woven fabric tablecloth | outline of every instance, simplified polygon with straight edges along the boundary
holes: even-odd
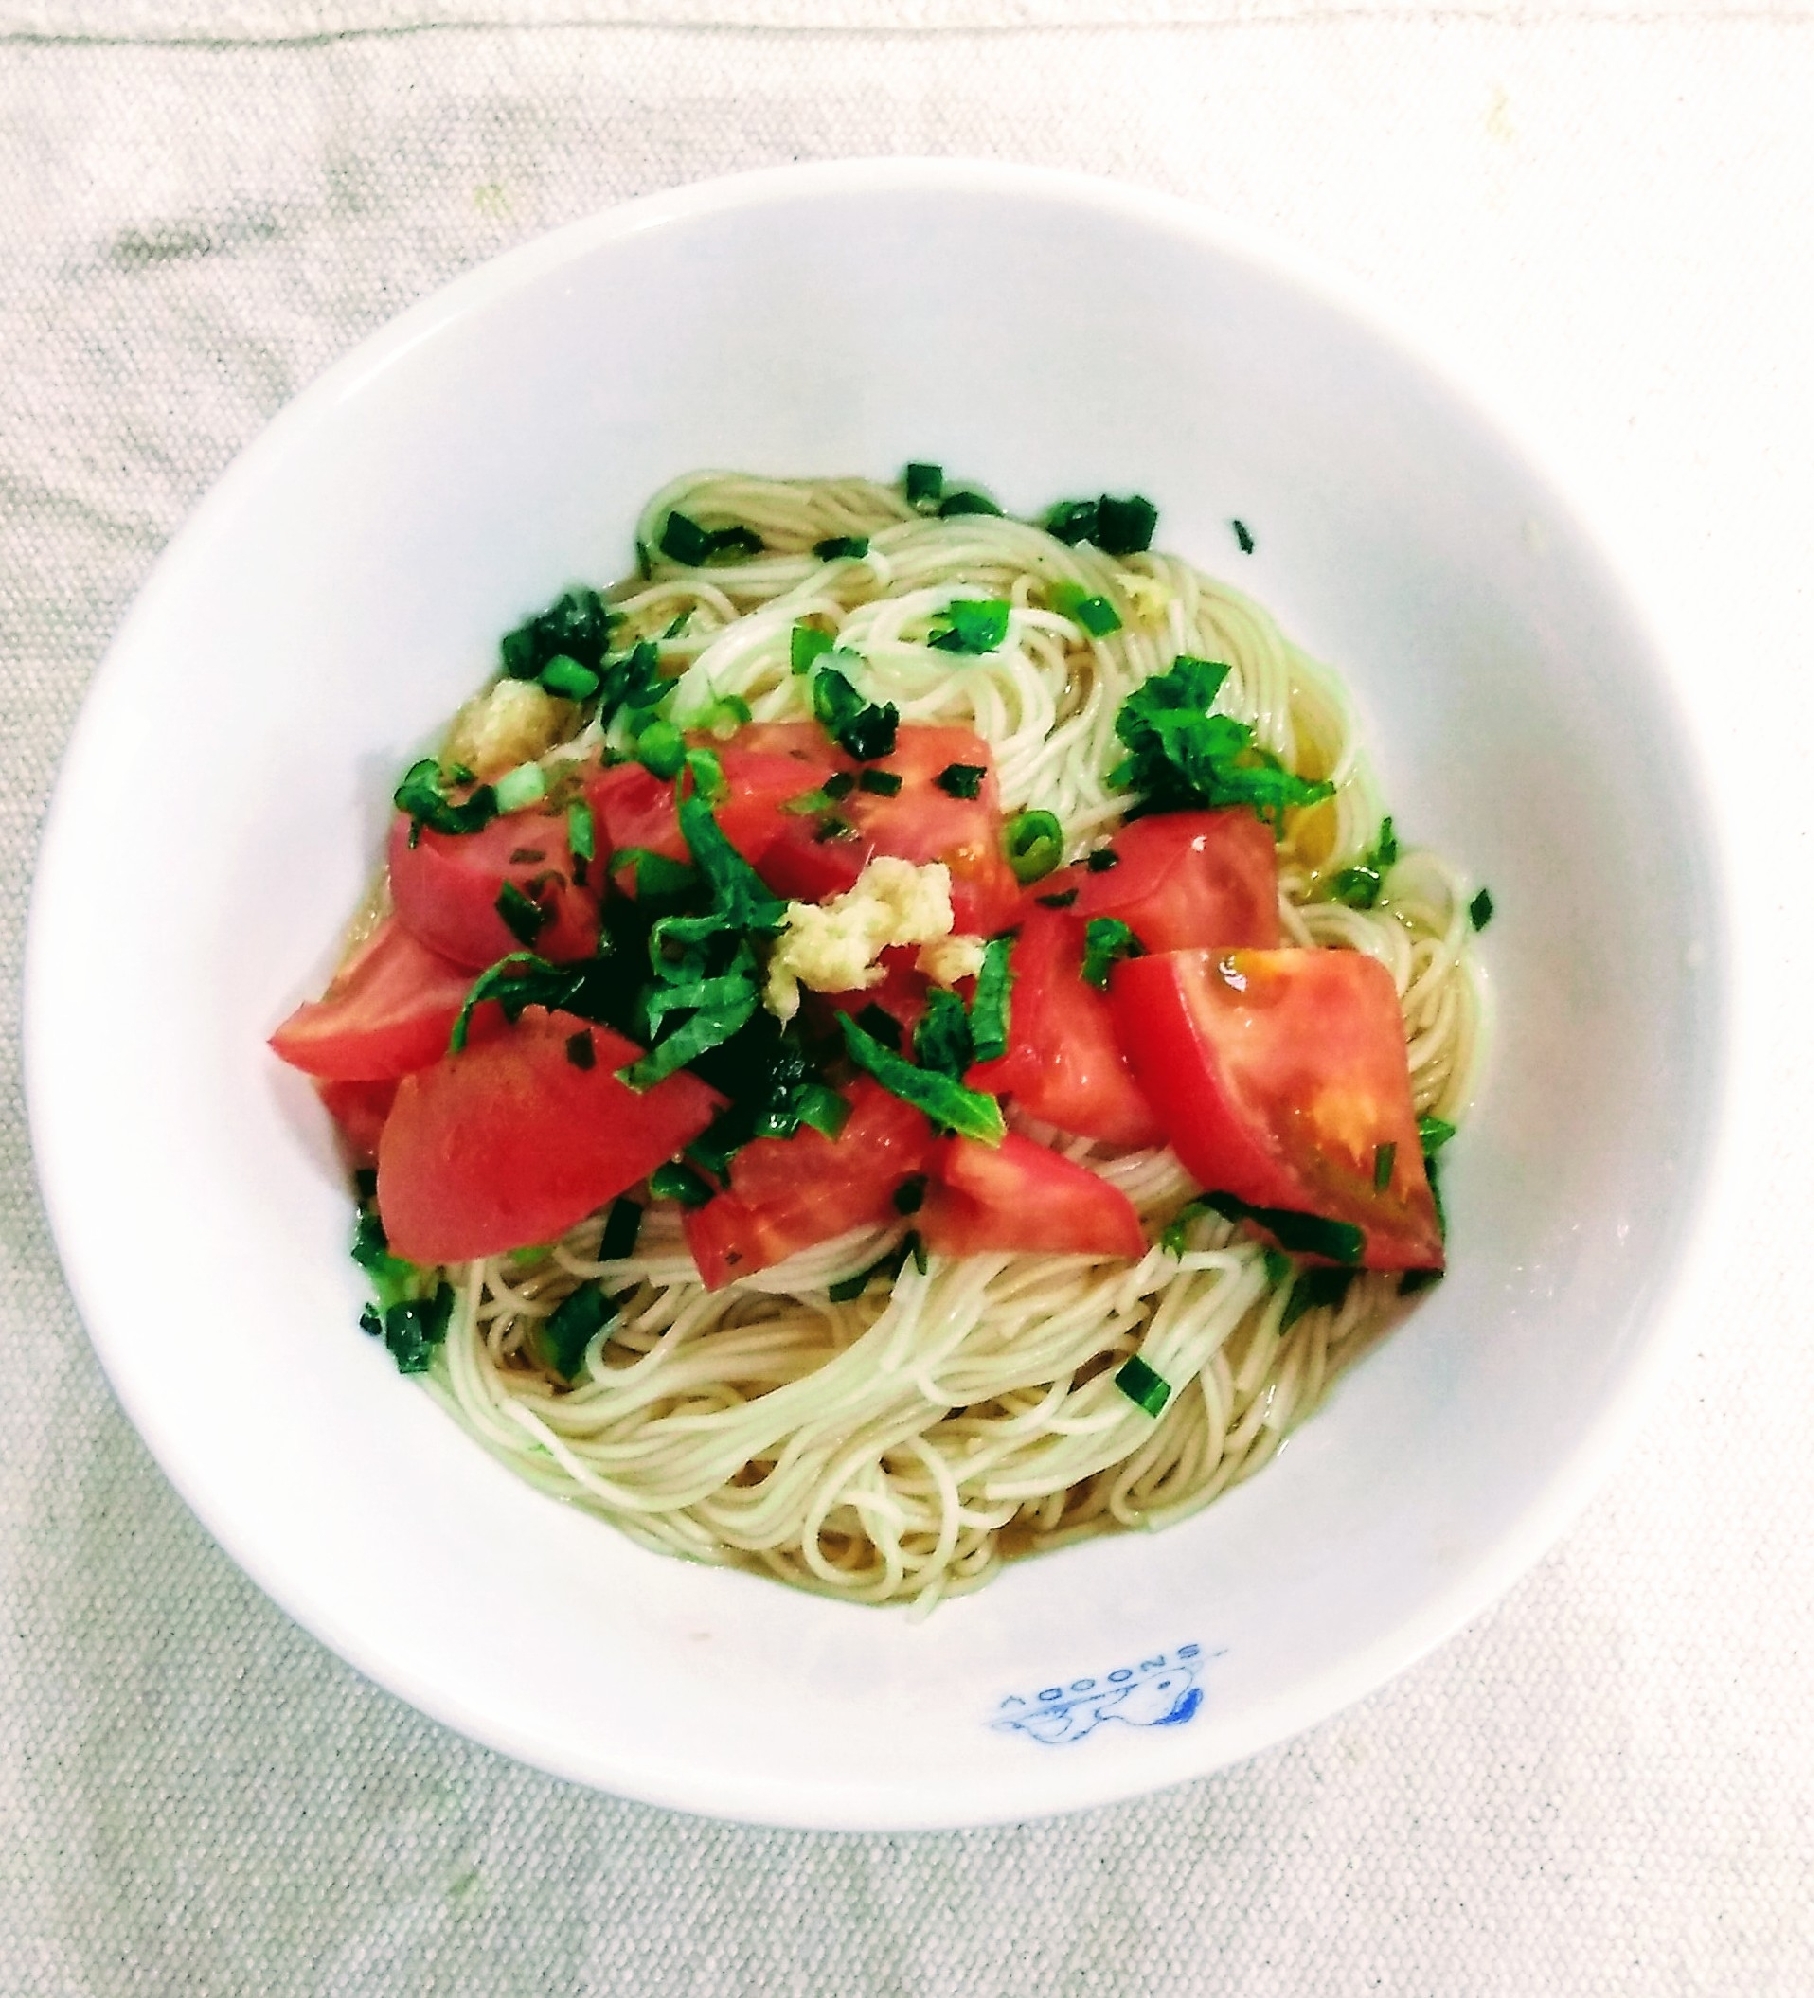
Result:
[[[1814,22],[1798,8],[1190,5],[1183,0],[732,0],[241,0],[0,0],[0,962],[0,1337],[0,1993],[408,1993],[1221,1994],[1805,1994],[1814,1989],[1814,1399],[1803,1261],[1814,1166],[1808,1012],[1809,589],[1814,533],[1814,402],[1807,218],[1814,213]],[[622,197],[745,165],[878,151],[989,154],[1102,171],[1199,198],[1345,264],[1425,319],[1590,479],[1711,691],[1700,721],[1733,801],[1772,1085],[1724,1316],[1692,1344],[1632,1456],[1562,1545],[1497,1611],[1364,1705],[1245,1766],[1140,1803],[1063,1821],[941,1837],[810,1837],[696,1822],[564,1786],[460,1741],[355,1677],[244,1582],[186,1514],[110,1400],[64,1289],[33,1189],[23,1118],[17,1003],[26,895],[45,798],[87,679],[160,546],[231,457],[300,385],[397,310],[499,248]],[[132,855],[94,899],[133,893]]]

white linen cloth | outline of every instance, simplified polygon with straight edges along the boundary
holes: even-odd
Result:
[[[1814,1165],[1809,1019],[1809,551],[1814,548],[1814,403],[1807,218],[1814,213],[1814,24],[1801,6],[1187,3],[1175,0],[387,0],[0,0],[0,853],[11,889],[0,911],[0,1338],[0,1992],[27,1994],[202,1993],[1015,1994],[1350,1994],[1805,1994],[1814,1988],[1814,1399],[1805,1260]],[[1350,267],[1421,317],[1579,470],[1651,580],[1651,603],[1707,677],[1697,720],[1730,798],[1772,1085],[1725,1309],[1688,1351],[1633,1455],[1555,1553],[1495,1613],[1365,1704],[1245,1766],[1142,1802],[1058,1822],[948,1836],[820,1837],[696,1822],[564,1786],[460,1741],[352,1675],[244,1582],[181,1507],[110,1400],[64,1290],[33,1190],[22,1113],[17,999],[26,891],[43,804],[86,680],[159,547],[230,458],[298,387],[395,311],[497,249],[624,196],[747,165],[877,151],[990,154],[1106,172],[1198,197]],[[131,854],[94,901],[134,892]]]

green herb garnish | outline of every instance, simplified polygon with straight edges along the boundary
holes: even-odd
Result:
[[[1098,499],[1095,541],[1104,553],[1117,557],[1143,552],[1151,546],[1157,522],[1157,508],[1138,493],[1121,499],[1103,493]]]
[[[934,648],[956,653],[980,656],[998,650],[1009,630],[1010,607],[1006,600],[955,598],[946,606],[944,627],[929,635],[928,642]]]
[[[556,659],[566,659],[583,671],[599,672],[606,651],[610,629],[621,620],[595,589],[575,587],[505,636],[500,643],[501,662],[508,677],[527,680],[539,678]]]
[[[538,936],[551,919],[551,911],[525,893],[514,882],[507,880],[502,884],[494,904],[496,911],[513,937],[527,950],[532,948]]]
[[[601,1262],[624,1260],[634,1253],[644,1211],[641,1204],[626,1196],[621,1196],[611,1205],[602,1233],[596,1259]]]
[[[583,1029],[568,1037],[565,1043],[565,1054],[569,1063],[583,1071],[589,1071],[596,1066],[596,1048],[590,1029]]]
[[[971,1029],[963,1000],[951,990],[935,987],[928,994],[926,1007],[915,1028],[913,1039],[914,1054],[922,1068],[961,1078],[973,1060]]]
[[[548,786],[546,773],[539,764],[531,762],[516,766],[494,781],[494,791],[499,815],[507,815],[520,811],[546,797]]]
[[[1093,850],[1085,857],[1085,864],[1089,871],[1098,873],[1107,871],[1118,865],[1120,857],[1112,846],[1104,846]]]
[[[435,758],[425,758],[410,766],[394,793],[394,805],[412,818],[411,845],[415,843],[423,826],[445,834],[465,834],[481,829],[496,817],[499,809],[493,787],[487,784],[476,785],[465,799],[456,802],[447,796],[440,768]]]
[[[665,781],[676,777],[685,764],[687,752],[685,737],[677,726],[667,720],[654,720],[637,735],[632,753],[635,759],[657,777]]]
[[[1063,830],[1054,814],[1042,811],[1024,811],[1009,820],[1004,830],[1004,845],[1007,859],[1016,878],[1023,886],[1031,885],[1051,872],[1061,863],[1063,855]]]
[[[1255,742],[1252,726],[1209,710],[1229,672],[1228,666],[1181,654],[1166,673],[1152,677],[1125,697],[1117,714],[1116,733],[1131,753],[1110,777],[1112,785],[1141,794],[1136,812],[1164,812],[1245,806],[1280,831],[1285,811],[1333,795],[1331,783],[1301,779]]]
[[[973,490],[960,490],[944,497],[937,506],[938,518],[951,518],[976,515],[1001,517],[1003,509],[986,496]]]
[[[812,695],[815,717],[845,752],[858,762],[876,761],[893,754],[900,714],[894,703],[879,705],[866,702],[843,673],[834,667],[823,667],[813,676]]]
[[[1396,1159],[1397,1144],[1389,1141],[1376,1146],[1373,1171],[1373,1184],[1376,1191],[1383,1192],[1390,1186]]]
[[[1093,500],[1061,501],[1050,509],[1043,523],[1046,532],[1067,545],[1074,546],[1081,542],[1095,540],[1098,526],[1098,502]]]
[[[566,809],[566,826],[569,850],[582,869],[596,857],[596,822],[591,806],[583,799],[573,799]],[[577,876],[583,883],[584,875],[581,871]]]
[[[1356,909],[1369,909],[1376,905],[1384,874],[1398,861],[1400,850],[1390,815],[1382,820],[1376,844],[1359,864],[1338,871],[1328,882],[1328,898]]]
[[[905,1216],[909,1216],[919,1211],[923,1203],[928,1184],[928,1176],[922,1173],[908,1175],[896,1189],[893,1196],[893,1204],[898,1212]]]
[[[993,1096],[970,1088],[949,1075],[921,1068],[877,1041],[847,1014],[838,1017],[850,1058],[896,1096],[922,1110],[936,1127],[997,1147],[1006,1133],[1000,1105]]]
[[[615,1313],[599,1286],[590,1283],[572,1292],[536,1327],[535,1344],[544,1363],[562,1379],[571,1382],[580,1374],[590,1343]]]
[[[866,767],[857,775],[857,787],[869,794],[892,797],[898,795],[902,789],[903,779],[899,774]]]
[[[1145,954],[1145,947],[1129,925],[1116,917],[1091,918],[1085,925],[1085,946],[1081,969],[1083,980],[1099,990],[1106,990],[1113,966],[1124,959]]]
[[[565,654],[558,654],[543,667],[539,676],[540,684],[549,692],[562,698],[578,701],[589,699],[600,687],[601,675]]]
[[[1357,1265],[1365,1249],[1365,1233],[1359,1226],[1295,1210],[1254,1206],[1224,1192],[1207,1192],[1191,1205],[1218,1214],[1229,1220],[1252,1222],[1270,1232],[1282,1248],[1295,1253],[1320,1256],[1334,1264]]]
[[[1254,551],[1255,543],[1250,531],[1240,519],[1234,519],[1230,523],[1242,554],[1250,554]]]
[[[1325,1306],[1339,1308],[1345,1300],[1356,1273],[1353,1269],[1318,1266],[1303,1270],[1298,1276],[1280,1318],[1279,1332],[1282,1337],[1308,1310]]]
[[[1075,886],[1055,893],[1040,896],[1035,898],[1041,906],[1058,910],[1069,908],[1077,902],[1080,892]]]
[[[1014,939],[1010,934],[993,937],[985,947],[983,962],[977,974],[970,1011],[970,1032],[974,1061],[983,1062],[998,1059],[1007,1053],[1010,1034],[1010,994],[1015,975],[1009,963]]]
[[[1137,1354],[1127,1360],[1114,1376],[1115,1385],[1125,1396],[1148,1415],[1157,1418],[1164,1410],[1172,1394],[1171,1386]]]
[[[972,800],[977,797],[988,773],[986,766],[954,763],[945,767],[934,780],[938,787],[949,795],[959,799]]]
[[[427,1372],[435,1349],[444,1341],[456,1300],[454,1289],[443,1280],[430,1297],[401,1300],[390,1305],[383,1314],[382,1337],[400,1372],[407,1374]]]
[[[837,536],[824,539],[814,544],[813,554],[820,559],[827,561],[846,558],[862,559],[868,555],[869,543],[867,536]]]
[[[1491,920],[1494,912],[1494,905],[1490,892],[1484,886],[1473,899],[1469,906],[1469,914],[1475,932],[1482,931]]]
[[[834,1283],[829,1287],[829,1298],[835,1302],[850,1302],[864,1293],[876,1276],[884,1276],[891,1282],[900,1275],[910,1256],[922,1274],[926,1269],[925,1252],[916,1233],[910,1230],[898,1245],[861,1271]]]

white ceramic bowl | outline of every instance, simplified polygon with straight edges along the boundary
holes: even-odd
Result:
[[[967,164],[869,163],[760,173],[625,206],[503,256],[411,311],[311,387],[238,461],[161,561],[96,682],[69,753],[37,876],[28,976],[28,1082],[41,1182],[72,1286],[116,1391],[173,1482],[230,1554],[297,1619],[373,1679],[475,1738],[561,1774],[685,1810],[821,1828],[945,1826],[1046,1813],[1147,1791],[1249,1754],[1366,1693],[1481,1609],[1541,1552],[1607,1465],[1688,1294],[1724,1103],[1723,885],[1669,669],[1592,542],[1527,456],[1408,341],[1342,286],[1184,204],[1081,179]],[[1259,1477],[1188,1524],[1026,1562],[920,1623],[657,1557],[515,1481],[360,1333],[347,1201],[313,1097],[264,1050],[269,1028],[319,980],[376,855],[394,775],[488,669],[500,631],[569,582],[623,572],[636,505],[675,472],[701,465],[888,476],[912,456],[985,480],[1017,511],[1078,491],[1142,489],[1161,505],[1161,539],[1254,591],[1356,687],[1398,824],[1489,882],[1499,914],[1484,941],[1498,1032],[1478,1110],[1451,1151],[1452,1274]],[[1259,544],[1243,559],[1227,524],[1238,515]]]

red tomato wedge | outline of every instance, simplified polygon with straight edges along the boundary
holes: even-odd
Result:
[[[1036,884],[1029,899],[1077,890],[1071,913],[1082,921],[1105,916],[1125,921],[1149,951],[1160,952],[1199,947],[1275,949],[1280,939],[1276,845],[1271,832],[1252,811],[1234,809],[1160,815],[1134,820],[1116,833],[1107,850],[1115,855],[1115,865],[1103,868],[1075,865]]]
[[[596,893],[575,881],[564,813],[528,810],[500,816],[474,833],[444,834],[423,826],[415,845],[410,844],[411,820],[401,813],[392,821],[387,850],[391,890],[398,919],[427,947],[476,971],[510,953],[530,948],[551,961],[569,961],[594,954],[599,929]],[[530,946],[506,924],[496,905],[507,882],[543,912],[544,921]]]
[[[781,807],[818,789],[837,767],[834,751],[816,724],[760,724],[743,729],[729,744],[703,743],[718,755],[726,780],[726,796],[713,808],[718,823],[733,847],[753,864],[789,823]],[[678,862],[690,857],[676,817],[674,782],[658,778],[638,763],[625,763],[603,770],[588,780],[585,793],[597,820],[603,854],[641,847]]]
[[[939,1254],[953,1257],[988,1252],[1072,1254],[1138,1259],[1148,1247],[1138,1216],[1127,1196],[1095,1173],[1026,1138],[1010,1133],[997,1148],[959,1137],[940,1140],[931,1154],[933,1176],[916,1222],[926,1247]]]
[[[707,1127],[724,1100],[696,1076],[680,1072],[638,1095],[613,1073],[642,1051],[615,1032],[561,1011],[530,1006],[513,1027],[403,1079],[379,1145],[378,1203],[392,1248],[401,1257],[422,1264],[457,1262],[551,1240],[672,1157]],[[584,1042],[591,1065],[574,1061]]]
[[[757,1139],[736,1152],[730,1164],[730,1190],[684,1216],[687,1240],[702,1279],[710,1290],[774,1264],[799,1251],[860,1226],[899,1219],[893,1196],[905,1179],[919,1168],[932,1139],[925,1116],[864,1076],[846,1091],[852,1114],[835,1140],[806,1128],[790,1139]]]
[[[1108,999],[1082,980],[1083,926],[1073,915],[1033,905],[1024,918],[1011,955],[1010,1050],[1003,1058],[975,1067],[965,1079],[973,1087],[1011,1096],[1020,1108],[1066,1132],[1132,1148],[1163,1144],[1164,1132],[1120,1051]]]
[[[314,1088],[337,1128],[348,1162],[357,1168],[375,1165],[382,1130],[399,1086],[397,1081],[351,1081],[317,1080]]]
[[[394,917],[386,918],[335,975],[322,998],[300,1005],[270,1038],[270,1047],[287,1063],[320,1078],[350,1082],[392,1081],[444,1055],[454,1020],[472,984],[473,972],[428,950]]]
[[[895,754],[874,764],[859,765],[836,752],[837,767],[853,773],[867,770],[901,778],[900,792],[888,797],[856,787],[837,807],[837,815],[853,829],[842,837],[820,839],[821,820],[791,817],[756,866],[766,882],[780,894],[815,903],[850,888],[871,856],[882,853],[921,865],[942,861],[951,871],[955,929],[960,933],[993,934],[1012,920],[1021,891],[1005,857],[999,796],[990,748],[971,731],[955,727],[903,725],[898,731]],[[955,764],[985,771],[975,798],[955,798],[937,784],[938,775]]]
[[[1185,1168],[1207,1190],[1228,1192],[1251,1205],[1296,1210],[1358,1225],[1366,1232],[1366,1268],[1442,1268],[1442,1239],[1421,1153],[1398,1000],[1391,976],[1380,963],[1356,951],[1316,949],[1261,952],[1182,951],[1126,960],[1112,974],[1111,1003],[1120,1039]]]

